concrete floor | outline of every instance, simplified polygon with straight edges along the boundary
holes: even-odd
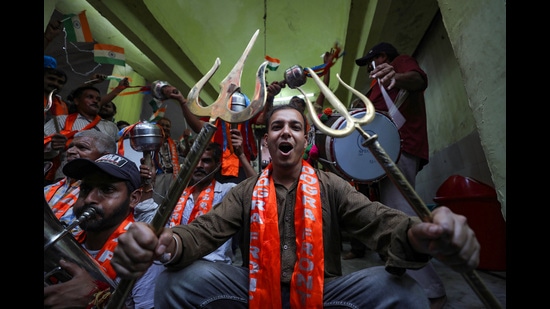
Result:
[[[444,282],[448,299],[444,309],[479,309],[488,308],[484,303],[477,295],[475,291],[487,291],[480,293],[490,300],[494,297],[502,309],[506,308],[506,271],[488,271],[476,270],[476,273],[480,280],[478,284],[472,288],[466,279],[463,275],[452,270],[438,261],[434,259],[433,263],[436,270]],[[346,274],[367,267],[379,265],[383,265],[377,253],[371,251],[367,251],[364,257],[348,260],[342,260],[343,273]],[[237,250],[234,262],[241,264],[241,257],[240,250]],[[347,253],[350,248],[349,242],[343,242],[343,254]]]
[[[506,271],[488,271],[476,270],[477,275],[481,280],[481,286],[474,286],[473,289],[463,275],[454,271],[437,260],[433,259],[433,263],[435,268],[444,283],[447,294],[447,302],[444,309],[478,309],[487,308],[475,292],[474,287],[479,291],[484,290],[483,285],[489,293],[491,293],[500,304],[502,308],[506,308]],[[377,253],[371,251],[367,251],[364,257],[348,260],[343,260],[343,273],[346,274],[367,267],[378,265],[383,265]],[[347,253],[351,247],[348,242],[343,242],[343,254]],[[486,297],[492,297],[488,294]]]

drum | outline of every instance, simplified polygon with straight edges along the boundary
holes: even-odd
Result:
[[[368,148],[362,145],[365,140],[359,132],[355,129],[349,136],[334,138],[316,130],[315,137],[315,142],[319,151],[319,161],[332,172],[338,174],[346,180],[358,183],[369,183],[380,180],[386,175],[385,171]],[[362,129],[371,136],[375,134],[378,136],[378,141],[387,154],[394,162],[398,161],[400,154],[401,140],[400,135],[396,126],[391,119],[377,111],[374,118],[370,123],[362,126]],[[324,124],[333,129],[343,129],[346,125],[346,119],[339,114],[335,113]],[[363,117],[365,113],[365,109],[358,109],[350,112],[350,116],[357,118]]]

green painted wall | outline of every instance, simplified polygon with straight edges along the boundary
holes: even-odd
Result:
[[[448,1],[438,0],[445,26],[459,66],[461,75],[475,123],[493,180],[498,198],[502,206],[503,215],[506,220],[506,2],[497,0],[483,1],[472,0],[464,1]]]

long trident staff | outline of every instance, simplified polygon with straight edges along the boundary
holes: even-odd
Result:
[[[332,106],[346,119],[346,126],[341,129],[333,129],[326,126],[316,117],[311,118],[317,129],[324,133],[333,137],[344,137],[350,134],[355,130],[359,132],[365,140],[362,145],[368,147],[371,152],[406,199],[423,222],[432,222],[431,212],[406,179],[402,173],[378,142],[376,133],[371,136],[363,130],[361,126],[370,122],[374,119],[375,111],[373,104],[368,98],[342,81],[337,73],[336,76],[341,84],[363,101],[366,107],[365,115],[359,119],[350,116],[346,108],[340,101],[319,78],[314,71],[309,68],[305,68],[309,73]],[[475,271],[461,273],[471,287],[487,308],[501,308],[501,305],[486,287],[480,277]],[[304,96],[308,110],[311,115],[316,115],[313,105],[300,87],[296,87]]]
[[[151,222],[152,228],[158,235],[166,224],[177,203],[179,198],[189,182],[193,171],[197,165],[202,154],[206,149],[216,130],[215,121],[219,118],[230,123],[239,123],[247,121],[256,115],[264,106],[266,99],[265,71],[268,61],[264,62],[259,66],[256,77],[256,85],[253,100],[250,105],[241,111],[237,112],[232,111],[229,106],[231,95],[240,88],[240,80],[245,61],[260,31],[256,30],[243,54],[226,77],[220,84],[221,91],[215,102],[205,108],[199,104],[199,94],[201,89],[217,70],[220,64],[220,59],[216,58],[214,65],[200,81],[190,90],[187,103],[192,113],[198,116],[210,116],[209,122],[205,122],[191,147],[190,152],[185,158],[178,176],[172,184],[166,198],[160,205]],[[122,279],[113,293],[106,308],[122,308],[128,294],[134,285],[135,279]]]

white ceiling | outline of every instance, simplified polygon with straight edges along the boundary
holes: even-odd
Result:
[[[438,9],[437,0],[276,0],[234,0],[230,1],[208,0],[61,0],[56,2],[56,10],[62,14],[77,13],[85,9],[95,42],[120,46],[125,49],[126,63],[150,83],[156,80],[165,80],[177,87],[185,94],[209,71],[218,57],[221,61],[220,67],[201,92],[201,99],[208,105],[218,97],[220,83],[237,62],[256,30],[260,32],[244,66],[241,87],[244,93],[251,97],[254,91],[255,75],[266,54],[282,60],[278,71],[267,73],[267,81],[283,80],[284,70],[296,64],[306,68],[322,64],[322,53],[338,43],[345,53],[332,68],[330,87],[346,106],[352,98],[349,92],[337,85],[336,72],[347,83],[359,90],[364,90],[368,82],[364,68],[359,69],[354,60],[365,54],[371,46],[383,40],[393,43],[401,53],[413,54]],[[309,79],[302,88],[306,92],[318,94],[320,89]],[[298,95],[298,90],[285,88],[278,97]]]

